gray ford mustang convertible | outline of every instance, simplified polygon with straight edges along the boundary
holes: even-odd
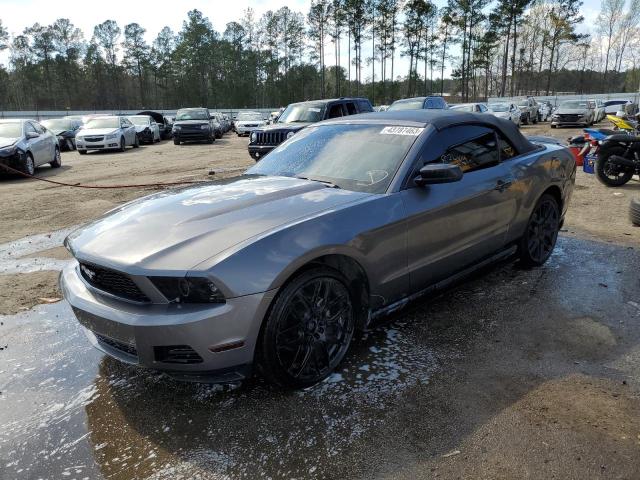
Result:
[[[255,364],[269,381],[290,387],[306,387],[326,378],[344,358],[355,331],[365,328],[377,316],[396,309],[417,296],[443,286],[496,259],[516,253],[525,265],[542,265],[552,253],[575,181],[575,162],[569,152],[560,145],[529,142],[512,122],[486,115],[424,110],[365,114],[313,124],[279,146],[241,177],[158,193],[126,204],[68,236],[65,243],[77,260],[60,274],[64,294],[95,347],[124,362],[162,370],[179,378],[215,382],[235,382],[247,377]]]

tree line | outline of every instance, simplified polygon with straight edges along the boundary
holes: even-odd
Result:
[[[210,20],[198,10],[191,10],[178,33],[165,26],[151,43],[147,43],[145,27],[134,22],[120,27],[113,19],[98,24],[89,38],[66,17],[47,25],[35,24],[10,37],[0,18],[0,50],[9,50],[9,65],[0,67],[0,110],[176,108],[189,104],[219,108],[277,107],[299,100],[351,95],[365,95],[377,104],[387,104],[397,98],[447,92],[462,101],[485,99],[490,96],[621,91],[637,91],[640,80],[640,0],[602,0],[601,12],[590,35],[580,33],[582,0],[450,0],[440,9],[430,0],[312,0],[308,12],[298,12],[287,7],[266,11],[259,18],[251,7],[219,33],[214,29]],[[399,58],[406,58],[401,72],[398,67]]]

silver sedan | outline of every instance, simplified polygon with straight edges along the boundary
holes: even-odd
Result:
[[[64,243],[77,260],[61,272],[61,288],[93,345],[123,362],[163,370],[176,377],[228,383],[246,378],[255,364],[268,380],[287,387],[306,387],[327,378],[343,359],[356,331],[366,328],[374,318],[400,308],[410,300],[456,280],[497,259],[517,253],[524,265],[541,265],[551,256],[575,181],[575,160],[567,148],[554,144],[531,144],[512,123],[491,116],[432,109],[365,114],[313,124],[284,142],[242,176],[162,193],[133,201],[71,234]]]
[[[30,175],[34,175],[36,167],[49,163],[53,168],[61,167],[61,157],[57,137],[50,131],[34,120],[0,120],[0,163],[21,171]],[[4,170],[0,166],[0,173]]]
[[[127,146],[139,147],[139,139],[135,127],[132,122],[125,117],[113,116],[100,116],[88,120],[76,134],[76,148],[79,154],[85,154],[90,150],[115,150],[124,151]]]

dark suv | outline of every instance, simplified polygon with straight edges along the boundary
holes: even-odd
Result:
[[[276,123],[254,130],[250,135],[250,142],[248,146],[249,153],[256,161],[263,157],[285,140],[291,137],[297,132],[310,124],[324,120],[373,111],[372,105],[367,98],[346,98],[319,100],[290,104],[281,114]]]
[[[216,137],[216,133],[212,116],[207,108],[185,108],[177,111],[172,131],[174,139],[174,144],[178,146],[181,142],[190,141],[205,141],[208,143],[213,143]]]

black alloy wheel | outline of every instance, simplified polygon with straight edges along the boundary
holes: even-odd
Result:
[[[545,194],[539,200],[531,215],[524,234],[520,242],[519,249],[520,260],[527,266],[539,266],[545,263],[552,253],[556,243],[560,224],[560,211],[559,206],[555,198],[551,195]]]
[[[283,290],[276,300],[267,320],[259,347],[259,362],[267,379],[284,387],[303,388],[317,383],[328,377],[342,360],[348,349],[354,332],[355,318],[351,292],[347,286],[347,282],[339,272],[326,268],[314,268],[303,273],[290,282]]]

